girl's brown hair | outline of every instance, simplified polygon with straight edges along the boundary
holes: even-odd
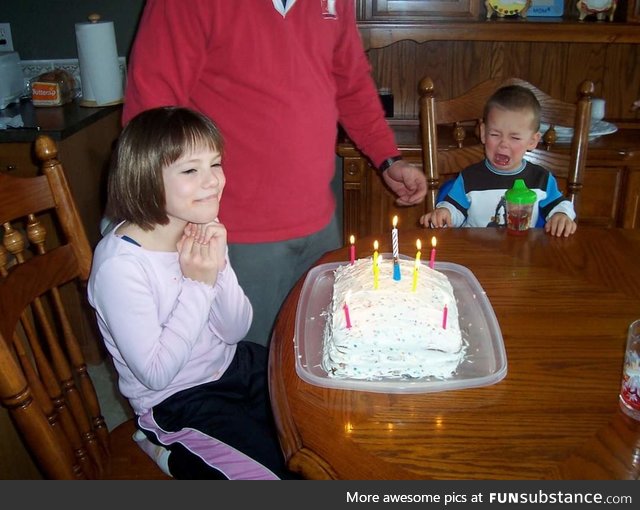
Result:
[[[122,132],[115,151],[108,182],[107,215],[114,222],[128,221],[148,231],[158,224],[165,224],[169,222],[165,207],[165,192],[162,170],[184,156],[197,150],[210,149],[223,154],[223,139],[218,129],[210,119],[201,113],[182,107],[160,107],[144,111],[131,119]]]

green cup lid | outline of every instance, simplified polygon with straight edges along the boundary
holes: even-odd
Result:
[[[526,185],[523,179],[516,179],[514,183],[512,188],[506,192],[505,196],[507,201],[508,202],[520,205],[532,204],[535,203],[537,197],[534,191],[530,190]]]

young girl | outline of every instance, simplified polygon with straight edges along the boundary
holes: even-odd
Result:
[[[165,107],[142,112],[128,123],[120,137],[108,186],[108,216],[118,223],[100,242],[96,248],[88,289],[90,303],[95,309],[100,330],[118,373],[120,392],[128,399],[137,416],[138,426],[151,443],[167,447],[169,473],[176,478],[251,479],[274,479],[288,477],[271,417],[266,378],[267,349],[252,342],[240,342],[251,325],[252,309],[229,263],[225,228],[217,219],[225,179],[221,164],[222,138],[216,126],[205,116],[185,108]],[[156,461],[167,470],[166,450]]]

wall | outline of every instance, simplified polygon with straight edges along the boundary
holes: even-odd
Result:
[[[144,0],[1,0],[0,5],[0,22],[10,22],[14,48],[19,53],[22,60],[60,59],[77,58],[77,51],[75,35],[75,23],[86,21],[88,15],[94,12],[100,14],[103,20],[113,21],[116,33],[116,39],[119,55],[127,57],[134,37],[140,15],[144,4]]]

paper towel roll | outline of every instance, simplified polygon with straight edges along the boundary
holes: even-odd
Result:
[[[113,22],[97,21],[76,23],[75,27],[82,89],[82,99],[81,104],[85,106],[103,106],[121,103],[123,99],[123,84],[119,66],[114,27]]]

